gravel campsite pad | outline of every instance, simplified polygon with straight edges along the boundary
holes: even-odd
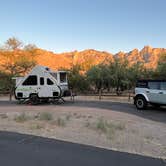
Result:
[[[154,107],[144,111],[138,111],[132,103],[132,101],[128,102],[127,98],[106,98],[99,101],[97,97],[92,97],[78,96],[73,104],[68,98],[64,104],[46,104],[34,106],[23,104],[19,104],[15,101],[10,102],[5,98],[0,97],[0,130],[17,132],[36,135],[79,143],[121,151],[146,155],[156,157],[166,158],[166,108],[161,108],[157,111]]]

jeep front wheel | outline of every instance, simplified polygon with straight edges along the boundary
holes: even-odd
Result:
[[[145,98],[141,96],[139,98],[138,96],[135,100],[135,104],[137,109],[142,110],[142,109],[146,109],[147,105],[147,102]]]

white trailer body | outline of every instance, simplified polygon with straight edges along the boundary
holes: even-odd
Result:
[[[33,96],[35,96],[40,99],[59,98],[67,96],[71,95],[70,94],[70,92],[68,88],[67,71],[53,71],[48,68],[48,67],[41,66],[37,66],[32,69],[32,70],[27,76],[23,77],[16,77],[15,98],[19,100],[22,99],[28,99],[32,97]]]

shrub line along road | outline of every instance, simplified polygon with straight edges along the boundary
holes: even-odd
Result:
[[[25,135],[16,133],[6,132],[0,132],[0,165],[5,166],[165,166],[165,162],[163,160],[132,154],[102,149],[94,147],[77,144],[56,140],[50,139],[29,135]]]

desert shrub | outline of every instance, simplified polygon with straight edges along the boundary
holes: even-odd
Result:
[[[102,118],[98,119],[98,121],[96,123],[96,129],[103,132],[104,133],[108,132],[107,131],[107,121],[106,121]]]
[[[65,120],[59,117],[59,118],[56,119],[55,123],[57,126],[64,127],[66,124]]]
[[[52,114],[47,112],[42,112],[44,113],[40,113],[38,119],[39,117],[39,120],[49,121],[54,119],[53,118]]]
[[[28,120],[29,119],[29,115],[28,117],[25,113],[21,113],[20,115],[15,116],[14,120],[19,123],[22,123]]]
[[[71,114],[67,114],[66,116],[66,120],[69,121],[71,119],[72,115]]]
[[[39,130],[43,128],[43,125],[39,124],[33,124],[30,128],[30,129],[35,130],[35,129]]]
[[[99,118],[96,122],[91,124],[88,120],[85,124],[85,127],[87,127],[95,130],[101,133],[103,133],[110,139],[111,139],[115,136],[115,132],[119,131],[123,131],[125,128],[125,124],[121,123],[109,122],[111,121],[107,122],[109,121],[102,119],[104,118]]]

